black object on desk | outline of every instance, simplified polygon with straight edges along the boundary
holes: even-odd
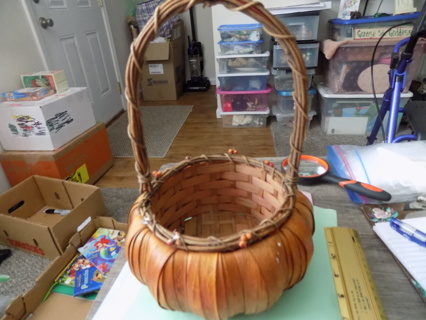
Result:
[[[0,263],[1,263],[6,259],[11,256],[11,250],[9,249],[4,249],[0,250]]]

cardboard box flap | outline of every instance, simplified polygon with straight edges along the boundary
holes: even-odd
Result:
[[[165,61],[169,60],[170,54],[170,45],[169,41],[164,43],[150,43],[150,44],[147,48],[144,59],[147,61]]]
[[[26,307],[25,305],[23,296],[19,296],[13,300],[8,306],[5,312],[5,313],[1,319],[4,320],[8,320],[25,319],[26,313]]]
[[[45,205],[52,206],[55,208],[62,209],[72,209],[73,207],[68,191],[64,185],[64,181],[57,179],[35,175],[37,176],[34,176],[36,180],[43,197]]]

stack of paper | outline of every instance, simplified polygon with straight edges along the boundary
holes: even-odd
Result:
[[[376,233],[417,283],[424,289],[426,288],[426,248],[421,246],[418,244],[407,239],[393,229],[391,227],[389,222],[379,222],[372,228]],[[404,219],[403,221],[419,230],[426,232],[426,220],[425,216],[420,218]]]

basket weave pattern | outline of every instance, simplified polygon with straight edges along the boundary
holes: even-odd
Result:
[[[129,123],[128,129],[136,161],[135,165],[140,187],[140,195],[131,209],[129,215],[129,228],[126,244],[126,255],[132,272],[140,281],[148,286],[153,296],[162,307],[172,310],[190,311],[206,319],[225,319],[240,313],[250,314],[262,312],[272,306],[279,298],[284,290],[292,287],[303,278],[313,253],[312,235],[314,231],[312,205],[296,188],[298,168],[306,131],[308,102],[307,89],[307,77],[303,60],[295,39],[284,26],[259,3],[246,0],[207,1],[169,0],[159,7],[133,44],[126,72],[126,96],[128,101]],[[261,23],[268,34],[274,36],[285,52],[294,76],[294,98],[296,109],[294,130],[290,140],[289,170],[285,175],[255,159],[233,155],[203,155],[185,160],[165,171],[160,178],[152,179],[143,134],[139,103],[139,83],[142,61],[148,43],[154,38],[159,25],[174,15],[185,11],[199,3],[210,5],[222,4],[231,10],[243,12]]]

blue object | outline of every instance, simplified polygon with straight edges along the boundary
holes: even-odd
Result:
[[[334,24],[343,25],[362,24],[367,23],[388,22],[396,22],[400,20],[409,19],[416,19],[420,16],[420,12],[414,12],[416,13],[409,14],[397,15],[381,17],[374,18],[374,16],[369,16],[359,19],[352,19],[348,20],[344,19],[331,19],[327,22]]]
[[[220,45],[242,45],[257,44],[261,44],[265,41],[263,40],[253,41],[247,40],[249,41],[224,41],[222,40],[217,43]]]
[[[255,23],[257,24],[239,24],[223,25],[219,26],[218,29],[220,31],[230,31],[249,30],[262,28],[262,25],[259,23]]]
[[[283,96],[291,96],[293,95],[293,91],[285,91],[278,90],[276,91],[278,95]],[[316,92],[315,88],[313,88],[311,87],[308,91],[308,95],[314,95]]]
[[[396,231],[409,240],[423,247],[426,247],[426,234],[423,232],[400,220],[396,218],[391,218],[390,221],[390,226]]]

